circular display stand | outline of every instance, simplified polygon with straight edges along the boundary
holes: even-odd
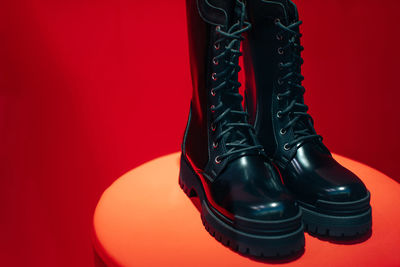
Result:
[[[187,197],[178,185],[179,161],[180,153],[174,153],[148,162],[130,171],[115,181],[102,195],[95,210],[93,237],[97,265],[118,266],[242,266],[286,265],[291,266],[363,266],[400,266],[400,184],[378,171],[361,163],[337,155],[333,156],[362,179],[370,191],[373,216],[372,232],[355,240],[337,240],[311,236],[306,233],[306,246],[303,253],[287,259],[256,259],[247,257],[237,253],[217,242],[203,227],[198,209],[198,201]]]

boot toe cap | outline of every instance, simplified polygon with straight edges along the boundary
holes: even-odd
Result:
[[[242,207],[238,207],[235,211],[235,214],[245,218],[250,219],[262,221],[286,220],[295,217],[299,214],[299,208],[297,204],[294,200],[288,199],[283,199],[281,198],[276,200],[270,200],[263,203],[248,203]]]
[[[216,209],[223,210],[232,217],[236,216],[253,220],[279,220],[291,218],[299,213],[299,207],[292,196],[282,184],[278,173],[272,167],[259,157],[247,157],[243,159],[231,162],[224,172],[211,184],[211,197],[216,205]],[[246,162],[244,167],[242,162]]]

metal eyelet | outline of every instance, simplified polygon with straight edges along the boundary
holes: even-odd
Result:
[[[287,131],[286,130],[282,128],[281,130],[280,128],[280,133],[281,135],[285,135]]]
[[[215,111],[215,105],[211,105],[210,109],[213,114]]]
[[[215,150],[218,146],[219,145],[218,142],[213,142],[213,147]]]
[[[216,95],[215,89],[211,89],[211,95],[214,96]]]
[[[278,94],[276,97],[278,101],[282,100],[282,97]]]
[[[220,43],[214,43],[214,46],[215,50],[219,50],[220,48]]]
[[[216,130],[216,127],[212,122],[211,126],[211,130],[214,131]]]
[[[275,25],[276,24],[280,23],[280,19],[278,18],[277,17],[274,21]]]
[[[284,40],[283,39],[283,36],[280,34],[276,34],[276,39],[280,41]]]
[[[278,54],[283,55],[284,53],[284,51],[282,47],[279,47],[277,51],[278,51]]]
[[[212,79],[212,80],[216,81],[217,80],[216,73],[212,73],[211,77]]]
[[[215,27],[217,28],[215,29],[216,31],[217,32],[221,30],[221,26],[219,25]]]
[[[220,164],[222,160],[221,161],[220,156],[216,156],[218,157],[215,157],[215,163]]]
[[[288,143],[287,142],[284,146],[284,150],[288,151],[289,150],[291,149]]]
[[[214,65],[218,65],[219,63],[219,61],[214,57],[212,61]]]
[[[283,69],[283,64],[284,66],[283,62],[279,62],[278,64],[278,68],[281,69]]]
[[[276,115],[278,119],[279,118],[282,118],[282,111],[278,111]]]

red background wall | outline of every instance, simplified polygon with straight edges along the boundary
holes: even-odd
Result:
[[[150,159],[178,150],[186,120],[191,92],[187,49],[184,1],[74,0],[15,0],[11,1],[1,0],[0,5],[0,190],[0,266],[91,266],[93,262],[90,239],[91,219],[96,202],[105,188],[116,178],[130,169]],[[370,0],[297,1],[303,21],[304,69],[307,102],[315,119],[317,128],[332,151],[359,160],[383,171],[395,178],[400,177],[398,166],[400,144],[398,136],[399,126],[398,107],[400,92],[398,84],[398,73],[400,60],[398,18],[399,2],[395,0],[374,1]]]

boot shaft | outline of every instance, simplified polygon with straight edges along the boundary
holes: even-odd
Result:
[[[217,26],[224,27],[228,27],[229,21],[234,19],[234,5],[235,1],[224,1],[186,0],[189,53],[191,71],[193,91],[192,96],[192,107],[200,115],[204,114],[203,108],[208,104],[206,90],[210,86],[211,66],[212,68],[211,62],[214,53],[213,50],[216,50],[214,44],[217,38],[215,29]]]
[[[187,5],[189,48],[193,90],[191,105],[191,109],[182,147],[183,152],[193,165],[212,174],[216,175],[224,168],[226,163],[235,155],[237,156],[241,153],[254,153],[259,154],[260,147],[256,141],[251,125],[247,123],[247,116],[243,110],[241,103],[242,99],[238,91],[240,85],[238,79],[240,48],[242,38],[241,35],[250,25],[244,21],[245,11],[244,3],[237,0],[226,1],[218,0],[188,0]],[[227,162],[222,162],[222,158],[227,158]]]
[[[236,0],[224,1],[226,0],[186,0],[187,16],[189,53],[193,92],[192,93],[192,102],[193,116],[197,114],[202,117],[205,114],[209,103],[209,95],[212,82],[212,75],[216,67],[214,59],[224,48],[225,43],[216,43],[219,37],[216,28],[227,29],[234,21],[239,19],[240,14],[236,14]],[[220,68],[225,66],[218,64]]]
[[[268,154],[277,159],[277,163],[283,166],[291,159],[296,152],[296,147],[306,140],[318,138],[313,127],[311,118],[307,113],[307,107],[304,103],[303,97],[304,89],[301,84],[302,79],[301,72],[301,51],[299,27],[300,23],[296,7],[291,1],[287,0],[274,1],[248,0],[248,13],[249,19],[252,24],[252,28],[248,33],[248,38],[244,43],[244,58],[246,81],[246,104],[250,122],[254,125],[258,137]]]
[[[322,138],[315,132],[311,116],[307,113],[308,108],[304,103],[303,95],[305,90],[302,84],[301,65],[303,61],[300,54],[303,49],[300,42],[299,22],[295,5],[289,0],[248,0],[248,13],[252,28],[248,35],[248,40],[244,45],[244,58],[246,74],[246,102],[251,121],[254,125],[258,137],[267,152],[278,167],[284,184],[295,197],[303,212],[303,220],[310,233],[337,236],[354,236],[371,228],[371,208],[369,202],[370,195],[365,186],[359,178],[336,161],[322,142]]]

